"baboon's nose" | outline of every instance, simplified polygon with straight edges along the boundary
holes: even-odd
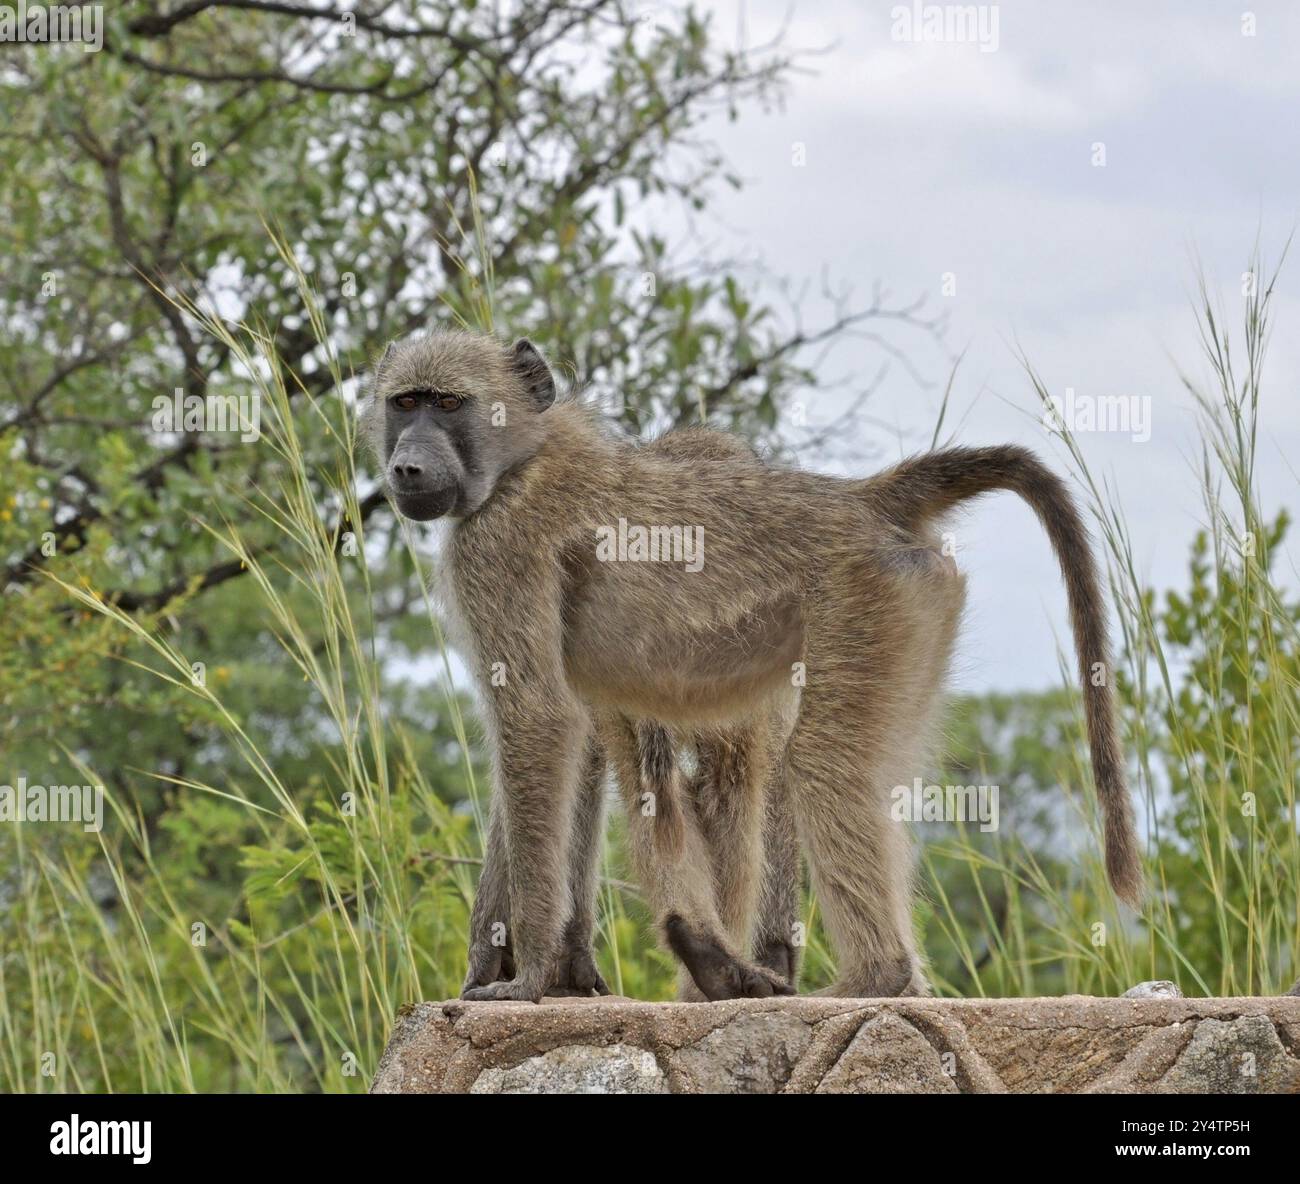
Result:
[[[415,460],[407,459],[400,459],[393,462],[391,468],[394,477],[405,481],[415,481],[423,475],[424,470],[422,465]]]

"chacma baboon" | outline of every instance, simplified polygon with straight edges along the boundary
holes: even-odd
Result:
[[[777,977],[750,975],[750,990],[792,991],[798,977],[800,860],[790,801],[772,777],[772,762],[792,727],[794,694],[786,693],[782,710],[724,728],[712,727],[686,736],[654,721],[628,720],[610,713],[602,720],[605,744],[589,741],[571,824],[568,877],[573,897],[548,995],[607,994],[591,953],[596,865],[604,804],[601,789],[605,760],[611,753],[626,806],[631,853],[645,884],[688,885],[695,899],[678,901],[678,915],[700,913],[703,924],[723,928],[736,952],[751,947],[754,961]],[[495,811],[472,921],[474,934],[489,933],[493,921],[509,916],[506,851],[500,811]],[[727,456],[754,455],[742,438],[711,431],[678,430],[642,446],[649,453],[704,463]],[[508,923],[497,929],[497,945],[479,942],[472,952],[466,990],[514,977]],[[682,999],[739,994],[739,982],[707,981],[707,992],[687,974],[679,984]],[[694,759],[690,776],[682,775],[677,757],[685,751]],[[741,973],[745,964],[739,960],[719,965],[722,975]],[[761,838],[754,825],[755,812],[762,812]]]
[[[589,885],[576,882],[569,848],[580,841],[603,744],[628,785],[641,777],[635,721],[651,721],[687,739],[733,728],[772,735],[760,722],[782,712],[799,687],[798,715],[779,751],[759,758],[777,792],[788,795],[839,962],[833,995],[885,996],[926,990],[912,933],[908,834],[890,815],[890,790],[917,774],[952,647],[963,597],[963,580],[939,550],[934,521],[964,500],[998,489],[1014,490],[1037,512],[1059,559],[1068,594],[1111,884],[1129,902],[1140,896],[1141,874],[1113,711],[1103,602],[1086,531],[1063,483],[1028,452],[1013,446],[945,450],[914,457],[870,479],[852,480],[790,470],[723,446],[709,462],[638,447],[606,431],[592,408],[556,397],[550,369],[529,341],[510,347],[471,332],[438,333],[391,347],[377,369],[368,420],[395,508],[412,519],[452,518],[443,556],[446,606],[459,626],[481,687],[496,770],[490,858],[506,862],[494,899],[474,912],[468,984],[482,980],[478,960],[501,958],[484,926],[508,916],[513,977],[466,988],[465,998],[539,1000],[556,980],[570,919],[578,915]],[[706,895],[699,869],[709,865],[703,826],[692,809],[664,829],[683,857],[665,860],[649,841],[641,870],[663,933],[704,995],[763,994],[783,988],[782,977],[746,958]],[[728,841],[751,852],[762,812],[750,809]]]

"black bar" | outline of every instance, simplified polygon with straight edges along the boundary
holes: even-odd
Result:
[[[1300,1098],[1280,1096],[887,1096],[789,1097],[772,1100],[715,1096],[689,1099],[594,1102],[595,1106],[667,1106],[674,1112],[643,1126],[625,1109],[612,1124],[588,1110],[578,1127],[549,1126],[559,1117],[539,1110],[564,1107],[569,1122],[594,1100],[451,1096],[247,1095],[18,1095],[0,1099],[0,1128],[7,1179],[23,1180],[22,1172],[62,1168],[98,1173],[107,1166],[149,1170],[256,1168],[281,1164],[336,1174],[349,1169],[399,1177],[416,1171],[434,1178],[471,1156],[480,1163],[488,1147],[502,1175],[518,1165],[547,1172],[546,1158],[571,1167],[577,1141],[588,1173],[622,1171],[632,1151],[637,1165],[674,1170],[688,1144],[693,1167],[710,1157],[732,1169],[749,1159],[770,1167],[776,1141],[785,1156],[852,1156],[864,1175],[904,1157],[913,1169],[992,1170],[1050,1164],[1075,1169],[1136,1163],[1136,1171],[1149,1172],[1151,1164],[1245,1161],[1252,1167],[1295,1167],[1300,1126]],[[99,1122],[147,1124],[148,1163],[134,1164],[132,1154],[66,1153],[74,1115],[80,1140],[100,1139]],[[772,1137],[755,1141],[755,1118]],[[146,1129],[135,1128],[135,1147],[143,1146]],[[1211,1154],[1179,1152],[1188,1147],[1211,1148]],[[598,1156],[606,1142],[612,1158]],[[107,1137],[126,1133],[114,1126]]]

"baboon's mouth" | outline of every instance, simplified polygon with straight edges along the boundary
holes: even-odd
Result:
[[[456,501],[457,491],[453,485],[441,489],[431,490],[405,491],[394,489],[394,500],[399,513],[406,518],[417,521],[430,521],[446,515],[453,507]]]

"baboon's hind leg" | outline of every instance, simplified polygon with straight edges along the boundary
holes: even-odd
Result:
[[[747,945],[755,912],[762,862],[762,791],[769,768],[765,736],[756,728],[740,728],[702,736],[697,742],[697,772],[691,783],[691,799],[708,850],[719,917],[729,936],[740,949]]]
[[[755,961],[779,974],[796,988],[799,966],[799,952],[803,944],[803,930],[800,920],[801,858],[790,788],[784,780],[784,763],[780,761],[769,777],[765,788],[762,833],[763,864],[759,882],[758,907],[751,948]]]
[[[786,777],[794,784],[798,825],[809,853],[814,885],[838,955],[838,976],[828,995],[870,997],[929,993],[912,929],[911,844],[906,822],[891,817],[891,790],[920,776],[929,753],[929,729],[940,696],[962,602],[962,582],[950,566],[927,562],[928,551],[897,566],[871,558],[841,571],[831,585],[838,594],[822,599],[808,619],[807,684],[787,755]]]
[[[709,849],[720,916],[737,948],[749,948],[753,959],[795,986],[798,962],[798,917],[800,882],[800,857],[791,801],[775,767],[792,725],[788,704],[774,708],[751,724],[701,735],[696,739],[697,771],[691,782],[691,796]]]
[[[760,724],[699,733],[695,738],[696,769],[689,782],[688,797],[705,844],[719,919],[734,949],[742,952],[749,947],[763,870],[763,791],[770,764],[769,739]],[[684,981],[679,996],[688,999],[698,996]]]
[[[709,1000],[791,993],[791,989],[779,976],[742,958],[719,916],[715,901],[709,850],[682,782],[671,735],[656,725],[641,725],[639,731],[623,718],[605,720],[600,729],[626,805],[629,850],[667,944],[686,967],[700,992]]]

